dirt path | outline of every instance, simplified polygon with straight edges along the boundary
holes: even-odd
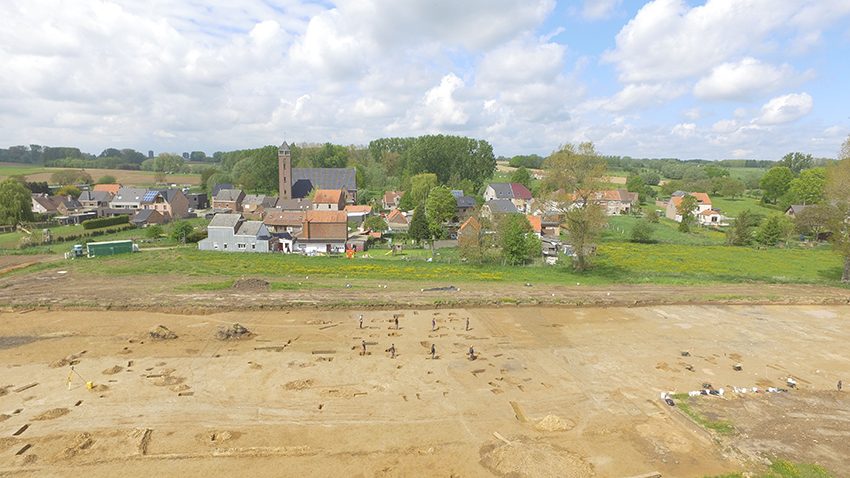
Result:
[[[620,308],[531,308],[286,311],[245,310],[201,315],[145,312],[38,311],[0,314],[0,337],[14,337],[0,355],[0,473],[15,476],[59,476],[70,468],[87,476],[196,475],[213,468],[230,476],[290,474],[308,476],[415,476],[427,469],[432,476],[586,476],[622,478],[658,469],[664,476],[699,477],[743,469],[737,453],[725,453],[701,430],[658,400],[660,391],[688,391],[708,380],[716,386],[780,383],[791,372],[806,391],[828,390],[850,365],[845,349],[850,333],[845,324],[850,306],[668,306]],[[221,341],[213,338],[219,327],[238,321],[256,334],[247,340]],[[173,340],[151,341],[146,332],[162,323],[179,337]],[[466,354],[472,345],[478,359],[470,361]],[[437,360],[430,359],[430,345],[435,344]],[[68,390],[69,365],[76,370]],[[386,350],[395,344],[396,359]],[[731,368],[740,361],[743,373]]]

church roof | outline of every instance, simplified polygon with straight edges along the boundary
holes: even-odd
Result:
[[[314,189],[343,189],[347,191],[357,191],[355,168],[292,168],[292,198],[302,198],[307,196]]]

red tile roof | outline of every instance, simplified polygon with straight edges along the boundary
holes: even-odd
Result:
[[[313,200],[313,204],[339,204],[342,200],[343,194],[344,194],[342,190],[318,189],[315,193]]]
[[[510,183],[511,188],[514,199],[532,200],[532,194],[523,184],[517,183]]]
[[[531,215],[527,215],[528,220],[534,232],[539,234],[542,230],[542,218],[539,216]]]

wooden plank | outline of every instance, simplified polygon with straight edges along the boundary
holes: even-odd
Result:
[[[18,393],[27,390],[36,386],[40,384],[38,382],[34,382],[27,385],[22,386],[14,390],[14,392]]]
[[[526,416],[518,403],[513,401],[509,402],[515,413],[515,417],[516,417],[518,421],[524,423],[528,421]]]

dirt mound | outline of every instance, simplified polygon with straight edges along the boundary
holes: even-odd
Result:
[[[216,333],[215,337],[220,340],[243,339],[252,337],[254,334],[246,328],[238,323],[235,323],[228,327],[221,327]]]
[[[314,381],[311,379],[306,379],[304,380],[298,380],[286,383],[284,386],[285,389],[290,390],[303,390],[309,388],[313,385]]]
[[[248,278],[246,279],[242,279],[236,280],[232,286],[233,289],[243,291],[268,291],[270,286],[269,282],[261,279],[254,279]]]
[[[102,371],[102,374],[107,375],[114,375],[122,371],[123,367],[116,365],[112,367]]]
[[[63,416],[69,413],[71,411],[66,408],[56,408],[47,411],[37,416],[32,418],[32,420],[37,421],[43,421],[55,419]]]
[[[514,440],[510,445],[502,442],[486,445],[480,450],[481,459],[480,464],[498,476],[527,477],[576,478],[584,478],[594,476],[593,468],[579,456],[543,443]]]
[[[108,391],[110,387],[104,384],[98,384],[92,388],[92,391],[97,392],[101,392]]]
[[[0,414],[0,422],[2,422],[12,417],[10,416],[12,415],[5,414]]]
[[[10,389],[14,386],[10,385],[5,385],[7,386],[0,387],[0,397],[7,395],[9,393],[9,389]]]
[[[169,329],[163,325],[158,325],[157,327],[148,332],[151,339],[158,340],[169,340],[176,339],[177,335]]]
[[[177,377],[169,375],[161,377],[158,378],[152,383],[156,386],[164,387],[165,386],[173,386],[181,384],[186,380],[182,377]]]
[[[191,389],[191,387],[185,384],[181,384],[174,386],[169,389],[173,392],[177,392],[178,393],[187,391]]]
[[[575,423],[568,419],[563,419],[555,415],[550,414],[537,422],[534,426],[534,428],[540,431],[545,431],[549,432],[558,431],[565,431],[573,429],[575,427]]]
[[[81,452],[91,448],[94,443],[94,441],[90,433],[82,433],[74,437],[72,445],[63,450],[63,452],[58,456],[61,458],[68,459],[72,458]]]
[[[61,359],[55,361],[49,364],[49,368],[59,368],[64,367],[68,365],[75,365],[80,362],[78,359],[86,352],[81,352],[77,354],[72,354],[65,357]]]

